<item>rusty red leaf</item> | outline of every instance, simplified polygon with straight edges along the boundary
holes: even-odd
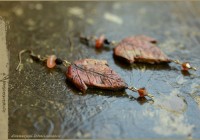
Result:
[[[68,70],[66,74],[67,78],[80,90],[83,92],[85,92],[86,91],[88,87],[93,87],[97,88],[113,90],[117,90],[126,89],[127,87],[127,85],[119,75],[109,67],[106,60],[86,59],[81,59],[83,60],[78,60],[71,64],[68,68]]]
[[[168,63],[172,61],[156,46],[156,39],[141,35],[143,36],[138,36],[128,37],[124,39],[120,42],[117,45],[114,49],[114,55],[118,57],[123,58],[129,62],[129,63],[140,62],[144,62],[153,64],[156,63]]]

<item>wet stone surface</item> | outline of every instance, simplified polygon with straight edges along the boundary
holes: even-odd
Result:
[[[174,64],[162,65],[134,64],[130,66],[123,63],[113,58],[113,54],[112,49],[99,51],[80,43],[77,34],[82,33],[86,35],[98,35],[105,34],[110,40],[119,40],[127,36],[141,34],[148,35],[158,39],[158,45],[168,56],[172,58],[190,62],[199,69],[200,55],[200,17],[199,2],[87,2],[0,2],[0,14],[7,23],[7,44],[10,54],[9,89],[9,139],[13,135],[60,135],[60,138],[157,138],[164,137],[183,138],[187,137],[200,138],[200,81],[199,79],[200,71],[191,71],[190,74],[180,72],[180,67]],[[106,59],[111,67],[131,86],[140,87],[145,87],[149,92],[155,96],[155,101],[153,104],[145,100],[130,99],[124,95],[128,94],[137,98],[138,95],[128,90],[124,91],[116,92],[101,90],[88,90],[87,94],[81,94],[70,82],[66,81],[65,72],[66,68],[61,67],[51,70],[47,69],[42,63],[37,63],[33,61],[26,55],[23,56],[24,68],[20,73],[15,71],[18,61],[17,57],[18,52],[23,49],[30,49],[43,56],[53,54],[72,62],[78,59],[87,58]],[[69,37],[72,43],[70,47]]]

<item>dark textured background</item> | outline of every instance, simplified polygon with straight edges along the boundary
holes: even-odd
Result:
[[[7,23],[7,45],[9,49],[10,55],[9,96],[9,138],[13,138],[12,135],[31,135],[35,134],[44,135],[59,135],[63,138],[150,138],[171,137],[176,138],[189,137],[200,138],[200,81],[199,79],[200,71],[191,71],[190,74],[180,72],[180,67],[174,64],[166,65],[156,65],[136,64],[129,66],[121,63],[115,59],[113,59],[112,50],[96,51],[93,47],[88,47],[80,43],[77,37],[78,32],[87,35],[96,35],[105,34],[110,40],[119,40],[127,36],[141,34],[148,35],[158,39],[160,48],[170,57],[184,61],[189,61],[199,69],[200,55],[200,2],[0,2],[0,14]],[[86,95],[82,95],[73,85],[66,81],[65,72],[65,68],[57,68],[53,70],[48,70],[43,64],[34,62],[26,55],[23,56],[24,68],[20,73],[15,71],[18,61],[17,56],[18,52],[23,49],[30,49],[41,55],[55,54],[60,57],[72,62],[72,61],[83,58],[89,58],[106,59],[114,70],[122,76],[129,85],[133,85],[137,87],[146,87],[155,97],[155,104],[139,100],[131,100],[124,96],[125,93],[138,97],[135,93],[129,91],[121,92],[112,92],[96,90],[89,90]],[[73,44],[70,48],[68,37],[72,40]]]

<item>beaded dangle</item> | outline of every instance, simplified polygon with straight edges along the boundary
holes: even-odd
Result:
[[[80,36],[80,41],[85,44],[89,45],[90,44],[96,48],[97,49],[110,48],[108,47],[114,46],[114,54],[117,58],[121,58],[127,62],[131,64],[135,62],[143,62],[152,64],[161,63],[169,63],[173,62],[181,66],[183,71],[193,70],[197,70],[195,67],[191,66],[189,62],[180,62],[179,60],[175,60],[171,59],[167,56],[156,46],[157,40],[153,38],[146,36],[142,35],[138,36],[133,36],[125,38],[121,41],[120,42],[110,41],[103,35],[99,37],[94,36],[90,37]]]
[[[23,67],[21,55],[25,53],[29,53],[32,58],[37,61],[45,62],[47,67],[47,68],[52,69],[56,67],[58,65],[62,65],[68,68],[67,69],[66,75],[67,79],[71,81],[81,92],[85,93],[89,86],[90,87],[102,89],[109,90],[117,91],[115,90],[123,90],[128,89],[134,92],[138,92],[139,97],[143,97],[147,96],[151,98],[153,101],[153,95],[149,94],[146,90],[145,88],[140,88],[138,89],[134,87],[129,87],[119,75],[113,70],[109,67],[107,62],[106,60],[88,59],[83,59],[75,61],[72,63],[69,62],[60,58],[58,58],[54,55],[52,55],[45,57],[41,57],[40,55],[36,55],[30,50],[23,50],[19,52],[19,63],[16,69],[17,71],[21,71]]]

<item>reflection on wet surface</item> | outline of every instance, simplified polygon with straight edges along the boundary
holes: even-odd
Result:
[[[191,70],[190,74],[181,72],[179,67],[174,64],[164,65],[155,65],[139,64],[127,65],[114,58],[112,50],[106,50],[98,51],[79,42],[77,34],[82,33],[86,35],[97,35],[104,34],[112,40],[119,40],[127,36],[141,34],[149,35],[159,40],[158,45],[166,54],[172,58],[190,62],[199,68],[200,38],[200,34],[198,31],[200,23],[198,6],[200,2],[165,2],[165,5],[160,2],[50,2],[0,2],[0,13],[7,24],[7,44],[10,54],[9,97],[9,136],[15,134],[59,135],[63,138],[149,138],[170,137],[179,138],[191,136],[195,138],[199,138],[200,124],[200,105],[199,70],[195,72]],[[23,60],[24,64],[23,70],[19,73],[15,71],[17,64],[17,53],[23,49],[30,49],[43,56],[53,54],[72,62],[78,59],[87,58],[106,59],[111,67],[130,85],[137,87],[146,87],[150,93],[155,96],[155,102],[153,103],[144,99],[137,99],[138,95],[128,90],[115,92],[102,90],[91,89],[85,94],[81,94],[65,77],[65,68],[59,67],[54,70],[49,70],[41,63],[37,63],[33,61],[25,55]],[[70,37],[72,44],[68,43]]]

